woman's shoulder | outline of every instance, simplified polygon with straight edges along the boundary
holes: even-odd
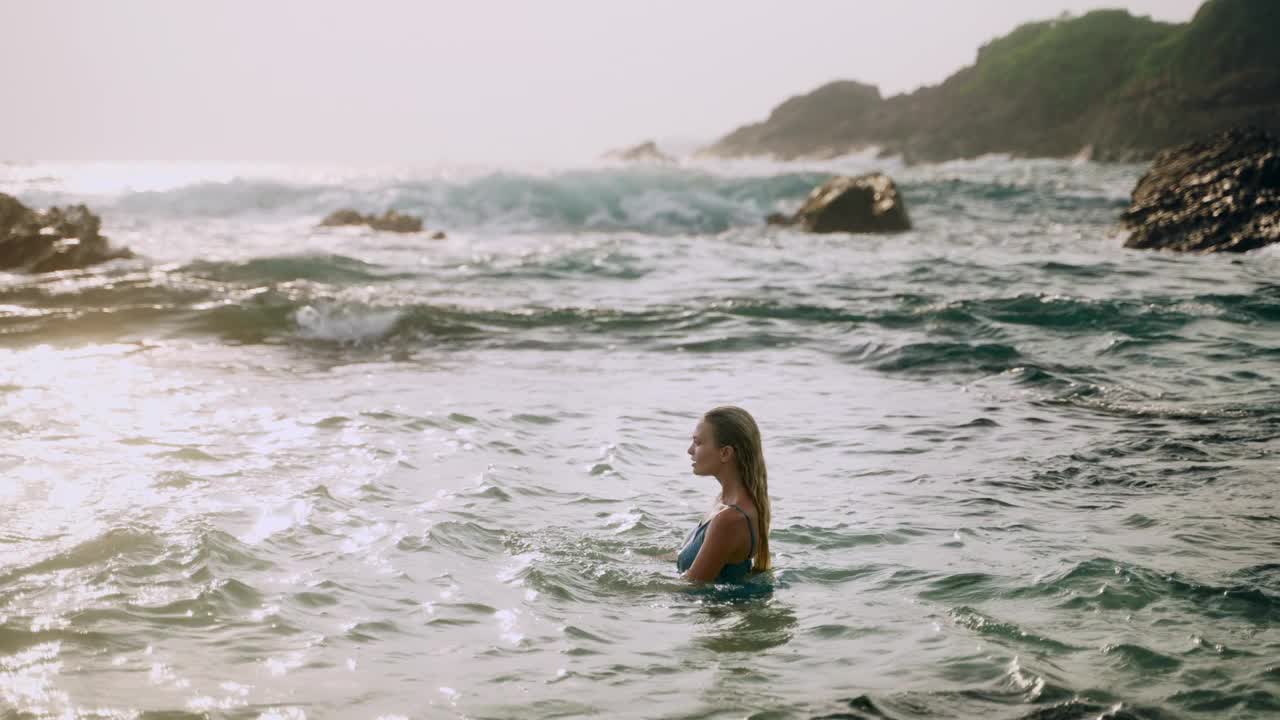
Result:
[[[749,502],[741,502],[733,504],[724,504],[718,509],[717,514],[728,513],[735,517],[741,517],[745,515],[750,519],[754,520],[758,512],[757,508]]]
[[[744,526],[742,520],[745,515],[748,522],[755,523],[755,507],[735,505],[722,505],[716,509],[709,521],[709,526],[722,530],[736,528],[740,525]]]

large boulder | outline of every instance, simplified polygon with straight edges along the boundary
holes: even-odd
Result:
[[[364,215],[355,210],[349,209],[341,209],[331,213],[322,220],[320,225],[325,227],[338,226],[366,225],[375,230],[402,233],[415,233],[422,231],[423,223],[421,218],[389,209],[380,216],[371,214]]]
[[[843,176],[834,177],[812,191],[798,211],[790,217],[775,212],[766,219],[769,224],[795,226],[810,232],[821,233],[844,232],[853,233],[898,232],[912,228],[903,201],[892,179],[881,173],[872,173],[855,177]]]
[[[1203,141],[1180,146],[1160,153],[1133,191],[1131,204],[1122,221],[1132,231],[1124,246],[1139,249],[1163,249],[1184,252],[1244,252],[1280,241],[1280,144],[1275,137],[1256,129],[1234,129]]]
[[[663,153],[653,141],[647,141],[631,147],[613,150],[603,154],[605,159],[631,163],[668,165],[676,162],[673,158]]]
[[[65,208],[53,207],[43,211],[33,211],[13,197],[0,192],[0,270],[39,273],[81,268],[114,259],[132,257],[133,253],[126,248],[115,248],[99,232],[101,220],[83,205],[70,206]]]

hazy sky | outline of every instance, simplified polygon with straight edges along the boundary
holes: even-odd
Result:
[[[1202,0],[941,0],[762,2],[747,0],[468,0],[436,1],[228,0],[0,0],[0,85],[7,101],[0,115],[0,160],[281,161],[400,163],[523,161],[594,157],[606,149],[643,140],[708,140],[765,116],[776,103],[837,78],[876,83],[886,95],[936,83],[974,59],[978,46],[1026,21],[1110,6],[1179,23],[1189,20]]]

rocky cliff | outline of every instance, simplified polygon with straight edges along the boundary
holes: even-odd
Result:
[[[981,48],[973,65],[963,68],[939,85],[884,99],[875,87],[851,81],[835,82],[781,103],[765,121],[737,129],[704,151],[717,156],[771,155],[786,159],[807,156],[828,156],[874,145],[912,161],[938,161],[999,152],[1028,157],[1064,157],[1082,154],[1100,160],[1146,160],[1165,148],[1233,127],[1252,126],[1280,132],[1280,25],[1280,3],[1273,0],[1208,0],[1188,24],[1169,24],[1111,9],[1025,25]]]

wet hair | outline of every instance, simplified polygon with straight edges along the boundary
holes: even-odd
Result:
[[[741,408],[733,406],[722,406],[709,410],[702,419],[710,426],[717,447],[733,447],[736,466],[743,484],[757,509],[757,545],[752,567],[753,572],[765,571],[771,567],[769,548],[769,530],[771,522],[771,507],[768,494],[767,471],[759,428],[750,414]]]

